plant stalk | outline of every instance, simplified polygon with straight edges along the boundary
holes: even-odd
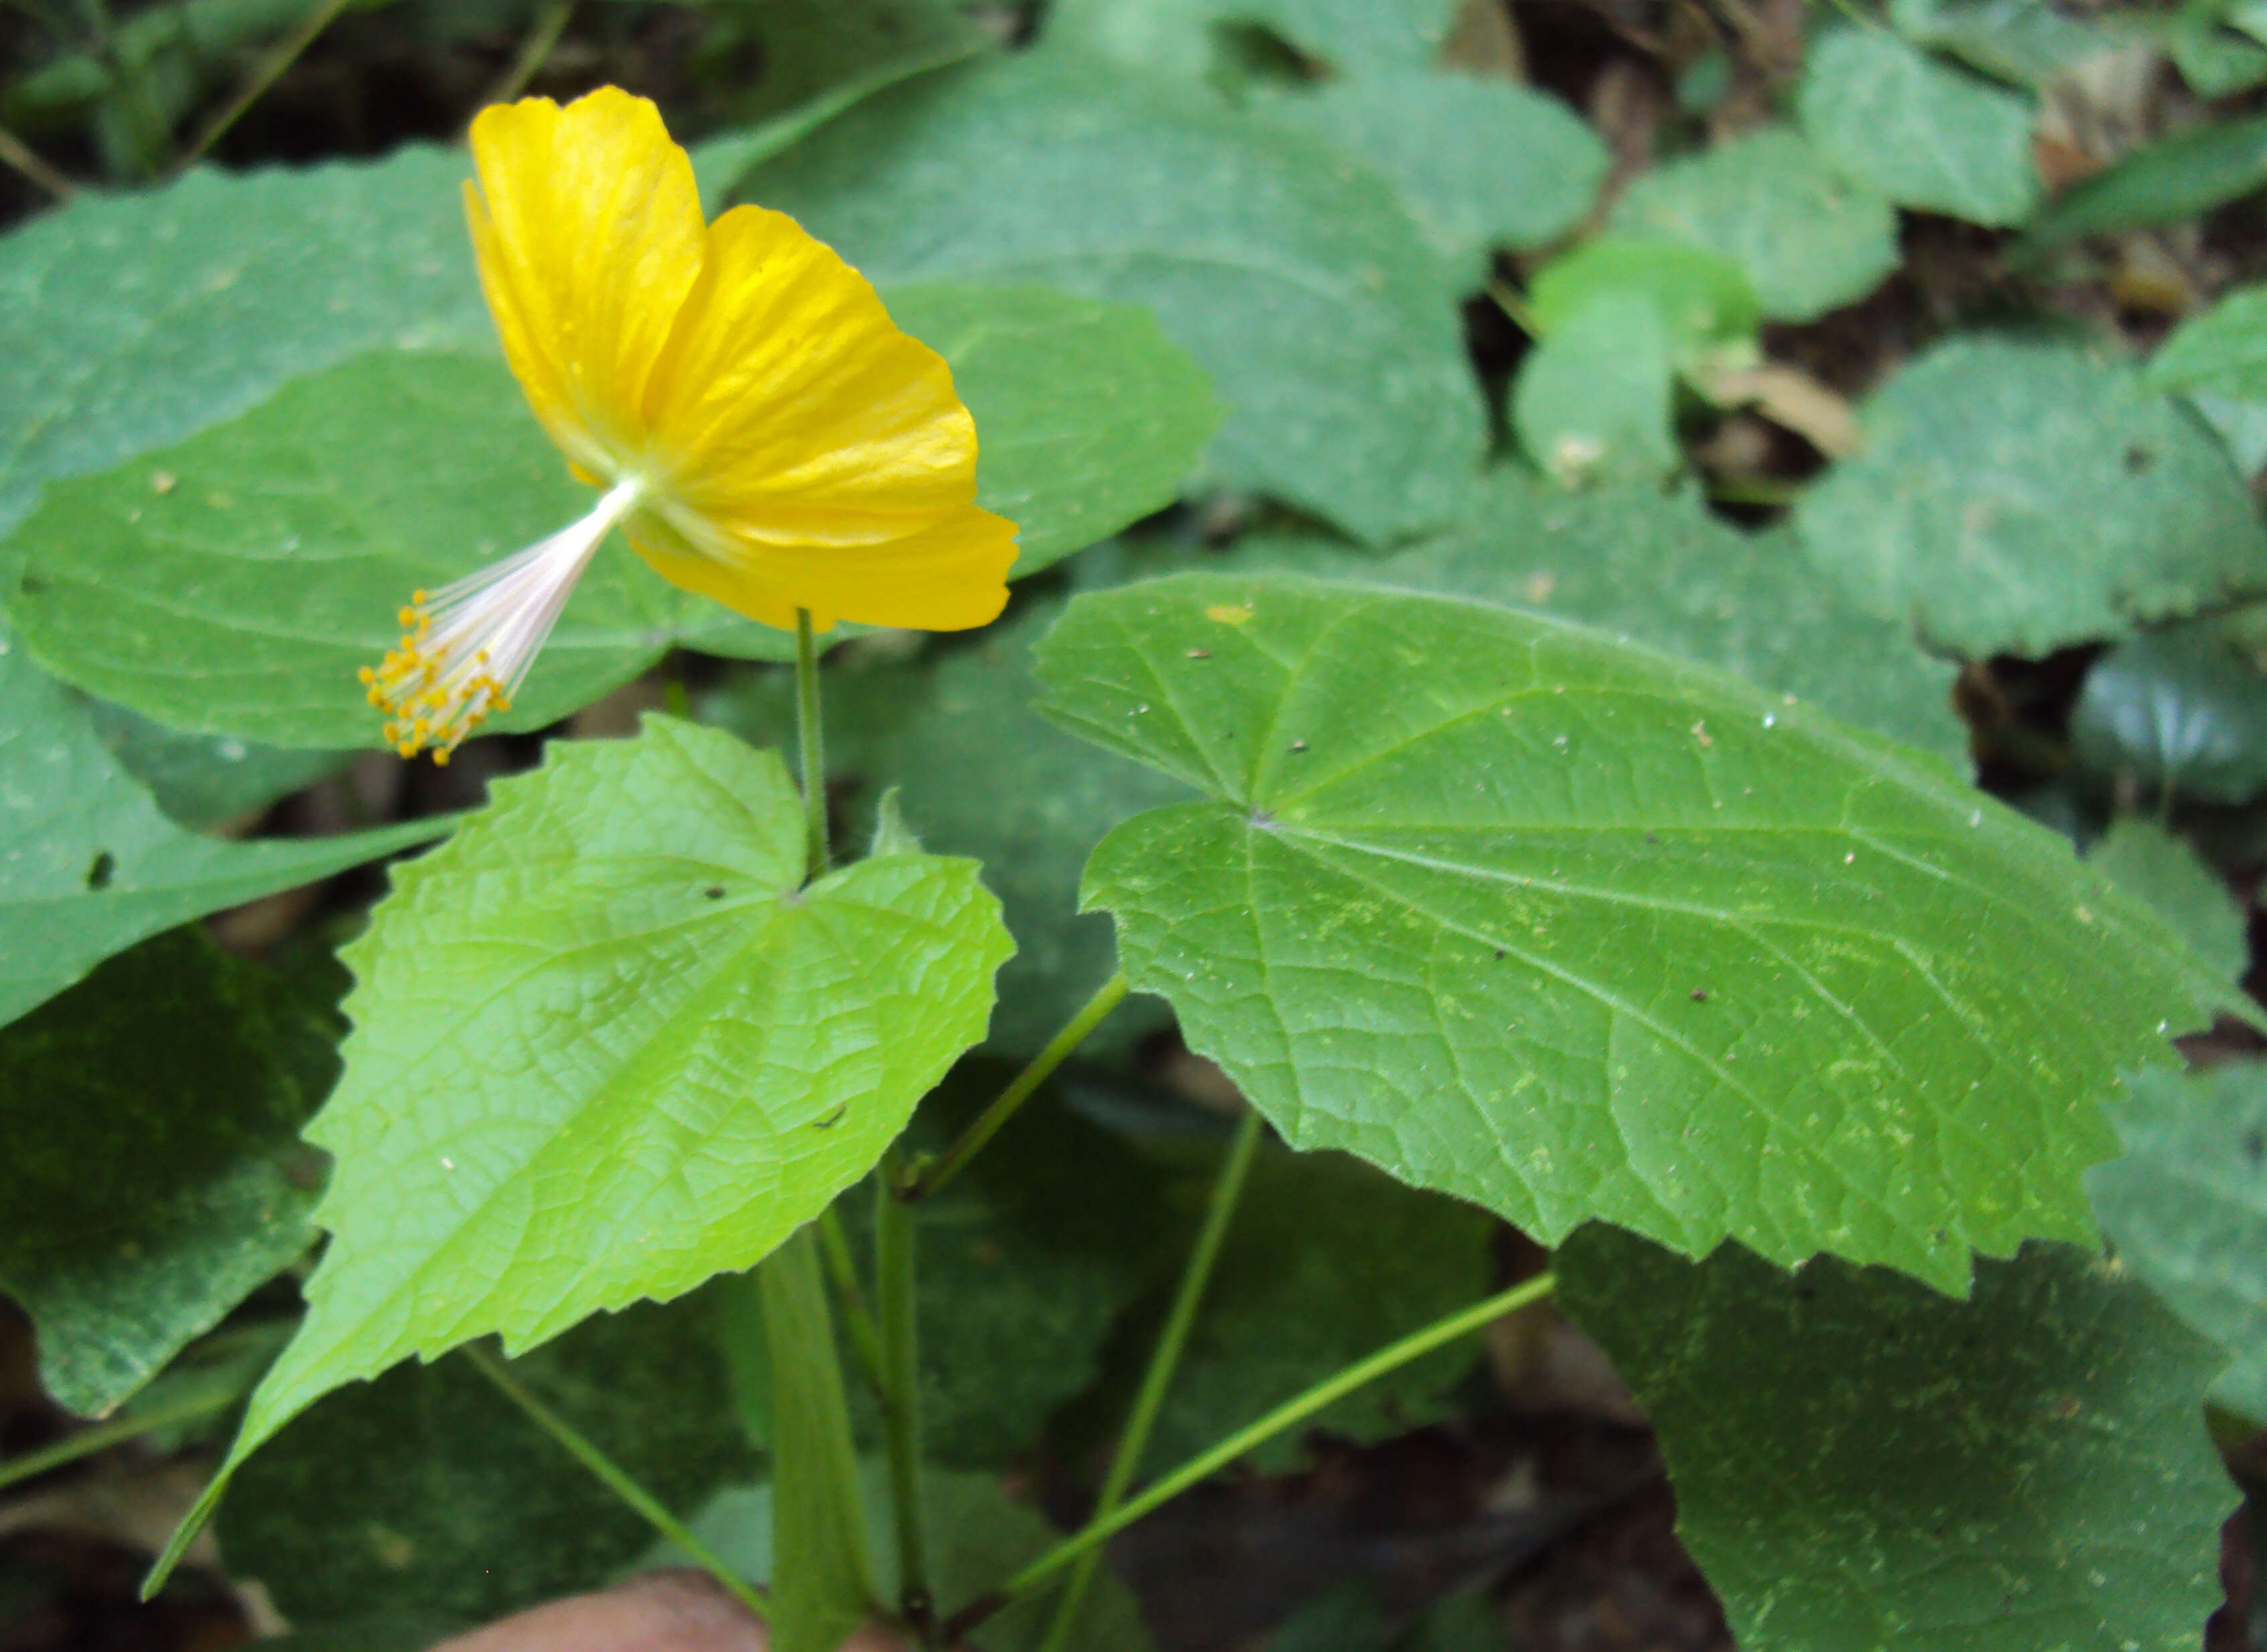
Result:
[[[801,773],[806,818],[807,878],[814,880],[826,872],[830,859],[824,744],[818,655],[810,611],[798,608],[796,629],[796,701]]]
[[[1200,1481],[1361,1386],[1456,1339],[1547,1296],[1554,1287],[1554,1277],[1546,1272],[1399,1340],[1296,1397],[1179,1466],[1108,1515],[1100,1516],[946,1621],[944,1637],[948,1645],[954,1642],[1045,1579]]]
[[[875,1260],[888,1460],[898,1543],[900,1611],[923,1647],[934,1645],[935,1606],[929,1571],[921,1476],[921,1443],[915,1287],[916,1258],[913,1208],[894,1193],[902,1172],[901,1161],[894,1147],[882,1163],[876,1197]]]
[[[886,1399],[886,1380],[881,1341],[851,1251],[836,1209],[831,1204],[818,1220],[820,1252],[825,1269],[833,1289],[862,1373],[877,1399]]]
[[[1214,1186],[1202,1226],[1182,1274],[1174,1299],[1110,1465],[1095,1512],[1096,1519],[1106,1517],[1119,1507],[1136,1472],[1192,1331],[1261,1138],[1262,1118],[1256,1109],[1246,1108]],[[1103,1553],[1098,1544],[1079,1556],[1061,1594],[1040,1652],[1060,1652],[1068,1643],[1074,1623]]]
[[[914,1202],[935,1193],[953,1178],[1126,996],[1130,989],[1126,976],[1121,972],[1113,975],[1030,1063],[939,1157],[921,1166],[898,1191],[899,1198]]]
[[[353,0],[317,0],[304,18],[260,60],[231,100],[205,125],[197,136],[173,165],[177,173],[194,165],[324,33],[348,6]]]
[[[769,1619],[768,1604],[752,1584],[741,1578],[668,1510],[583,1435],[534,1396],[501,1362],[476,1343],[463,1347],[465,1355],[502,1393],[622,1501],[646,1520],[662,1538],[673,1544],[713,1576],[761,1621]]]

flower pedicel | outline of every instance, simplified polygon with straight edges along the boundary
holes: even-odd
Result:
[[[410,602],[400,646],[361,676],[402,755],[429,750],[441,762],[488,716],[507,709],[573,589],[614,525],[663,577],[768,625],[792,630],[800,609],[822,630],[840,620],[943,631],[987,624],[1003,607],[1016,526],[974,505],[977,433],[943,359],[896,327],[866,280],[783,214],[743,206],[705,224],[690,164],[650,102],[607,87],[564,107],[539,98],[482,111],[470,134],[480,187],[465,187],[480,275],[511,369],[577,479],[604,490],[590,515],[508,559]]]

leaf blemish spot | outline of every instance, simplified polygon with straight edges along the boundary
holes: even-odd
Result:
[[[99,892],[109,888],[115,870],[116,863],[114,856],[106,849],[98,852],[92,860],[85,875],[84,884],[89,892]]]
[[[702,891],[703,898],[709,900],[723,899],[726,892],[723,886],[711,885]]]

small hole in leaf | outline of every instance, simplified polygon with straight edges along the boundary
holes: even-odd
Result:
[[[98,852],[90,864],[84,877],[85,887],[92,892],[99,892],[109,888],[115,869],[115,858],[108,850]]]

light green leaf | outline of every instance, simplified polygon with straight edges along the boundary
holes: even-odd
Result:
[[[651,1529],[465,1360],[406,1365],[331,1396],[294,1421],[242,1472],[217,1524],[231,1575],[260,1581],[290,1620],[313,1625],[382,1611],[482,1620],[600,1584],[649,1541]],[[649,1303],[594,1319],[512,1365],[512,1374],[672,1509],[688,1509],[754,1466],[728,1401],[710,1299],[700,1296],[661,1308]]]
[[[10,1146],[0,1183],[0,1283],[33,1318],[46,1390],[63,1406],[88,1416],[107,1413],[314,1241],[307,1218],[326,1171],[321,1159],[297,1143],[297,1131],[336,1076],[335,1026],[261,967],[224,955],[200,933],[182,931],[153,939],[102,965],[91,977],[0,1034],[0,1131]]]
[[[1584,307],[1609,294],[1647,297],[1659,309],[1669,328],[1680,362],[1718,356],[1729,348],[1752,349],[1761,318],[1758,303],[1738,264],[1698,246],[1602,236],[1587,240],[1544,268],[1535,277],[1530,297],[1535,322],[1546,335],[1566,327]]]
[[[1155,1469],[1190,1457],[1264,1413],[1381,1347],[1486,1295],[1491,1275],[1492,1218],[1469,1203],[1408,1190],[1358,1161],[1333,1154],[1295,1155],[1266,1150],[1256,1161],[1145,1459]],[[1436,1420],[1449,1409],[1445,1392],[1471,1368],[1476,1346],[1467,1339],[1405,1366],[1322,1411],[1297,1434],[1276,1437],[1252,1454],[1261,1472],[1280,1472],[1300,1463],[1308,1431],[1371,1443]],[[1128,1373],[1140,1369],[1138,1349],[1150,1346],[1164,1305],[1161,1296],[1123,1340]],[[1181,1200],[1189,1236],[1211,1178],[1185,1181]],[[1186,1241],[1170,1249],[1175,1268],[1186,1254]]]
[[[2220,446],[2183,407],[2146,389],[2135,371],[2071,346],[1973,336],[1949,341],[1915,358],[1864,405],[1865,451],[1833,468],[1799,503],[1794,518],[1809,553],[1867,607],[1912,621],[1933,644],[1974,657],[2001,652],[2031,655],[2124,631],[2136,623],[2181,616],[2267,585],[2267,543],[2246,490]]]
[[[1948,1290],[1965,1289],[1970,1251],[2004,1256],[2027,1237],[2092,1236],[2078,1173],[2114,1145],[2099,1108],[2125,1069],[2172,1059],[2165,1039],[2234,997],[2151,912],[2073,861],[2065,842],[1966,788],[1940,765],[1713,672],[1617,645],[1599,634],[1482,606],[1285,578],[1185,576],[1078,599],[1039,651],[1046,712],[1090,739],[1186,780],[1208,799],[1141,815],[1105,838],[1087,870],[1086,901],[1112,911],[1132,984],[1171,999],[1191,1046],[1215,1059],[1295,1146],[1346,1149],[1407,1181],[1475,1200],[1548,1242],[1598,1216],[1701,1255],[1728,1236],[1788,1263],[1821,1251],[1899,1267]]]
[[[2249,959],[2245,916],[2235,902],[2225,880],[2206,865],[2188,844],[2150,820],[2131,817],[2119,819],[2086,855],[2095,869],[2152,907],[2223,977],[2234,982],[2242,975]]]
[[[1780,320],[1807,321],[1866,296],[1897,266],[1895,212],[1874,187],[1838,174],[1792,128],[1773,127],[1735,139],[1698,156],[1669,162],[1637,177],[1614,211],[1610,226],[1619,234],[1696,246],[1728,258],[1745,272],[1766,316]]]
[[[1855,611],[1786,532],[1742,532],[1714,514],[1695,491],[1667,495],[1654,488],[1630,488],[1567,496],[1500,478],[1483,492],[1481,506],[1458,532],[1372,565],[1382,583],[1519,606],[1591,625],[1664,652],[1728,670],[1764,688],[1793,694],[1839,717],[1968,767],[1969,736],[1950,706],[1955,669],[1920,650],[1905,626]]]
[[[2212,804],[2241,804],[2267,790],[2267,677],[2221,622],[2208,620],[2134,638],[2109,651],[2090,667],[2071,716],[2073,753],[2083,767],[2105,780],[2139,787],[2146,797],[2170,793]]]
[[[2228,291],[2205,311],[2183,321],[2161,344],[2146,363],[2146,378],[2153,389],[2171,392],[2205,392],[2251,402],[2267,402],[2267,285],[2254,285]]]
[[[1660,309],[1647,295],[1610,290],[1593,298],[1537,341],[1521,363],[1512,396],[1512,422],[1522,448],[1534,464],[1565,488],[1659,479],[1678,468],[1682,457],[1671,422],[1675,376],[1669,327]]]
[[[83,977],[104,958],[181,922],[320,878],[430,840],[447,830],[447,822],[419,821],[330,839],[238,842],[204,838],[175,826],[101,746],[81,705],[29,662],[23,649],[0,630],[0,841],[16,847],[0,863],[0,1024],[15,1018]]]
[[[1061,610],[1059,599],[1039,598],[947,654],[916,664],[865,659],[829,667],[825,685],[830,772],[862,782],[862,798],[894,786],[906,823],[931,850],[979,859],[1001,901],[1018,951],[1003,971],[988,1045],[1002,1054],[1035,1054],[1117,967],[1109,921],[1078,912],[1078,883],[1088,855],[1107,831],[1139,811],[1188,796],[1178,782],[1121,761],[1066,733],[1034,712],[1030,649]],[[795,730],[792,683],[782,672],[705,705],[701,712],[759,745],[788,745]],[[1120,1050],[1166,1022],[1160,1002],[1139,995],[1117,1010],[1082,1048],[1089,1055]]]
[[[982,1037],[1009,940],[972,863],[915,855],[861,862],[801,890],[801,802],[781,761],[715,731],[654,716],[635,740],[554,745],[542,770],[493,784],[489,806],[442,853],[406,869],[347,959],[356,973],[344,1080],[307,1133],[338,1164],[317,1219],[333,1237],[308,1289],[309,1318],[253,1399],[232,1455],[198,1512],[206,1512],[233,1467],[292,1415],[340,1384],[498,1331],[514,1350],[539,1343],[598,1310],[680,1295],[718,1272],[751,1267],[869,1170],[952,1059]]]
[[[2123,1265],[2133,1270],[2191,1329],[2216,1341],[2234,1358],[2210,1391],[2215,1403],[2257,1423],[2267,1419],[2267,1068],[2245,1061],[2191,1074],[2149,1073],[2134,1076],[2127,1101],[2116,1115],[2125,1156],[2089,1171],[2087,1180],[2098,1221]]]
[[[1655,1424],[1677,1498],[1679,1537],[1723,1601],[1739,1646],[1758,1652],[2188,1652],[2217,1602],[2218,1528],[2235,1498],[2197,1417],[2217,1355],[2134,1279],[2072,1247],[2031,1244],[2012,1260],[1979,1264],[1972,1301],[1948,1301],[1889,1273],[1821,1259],[1791,1277],[1734,1248],[1695,1265],[1614,1230],[1594,1226],[1574,1236],[1558,1258],[1560,1302],[1603,1347]]]
[[[1383,69],[1425,67],[1437,58],[1451,31],[1458,0],[1223,0],[1218,10],[1235,19],[1264,25],[1303,52],[1335,65],[1352,75]]]
[[[1897,205],[1935,211],[1987,225],[2016,224],[2030,216],[2040,198],[2040,183],[2030,150],[2035,109],[2030,100],[1943,65],[1884,29],[1848,27],[1812,45],[1797,99],[1802,126],[1823,158],[1847,175],[1868,182]]]
[[[2267,187],[2267,114],[2243,119],[2208,121],[2132,151],[2104,171],[2080,182],[2057,197],[2031,225],[2028,243],[2043,248],[2084,237],[2178,223]]]
[[[1269,99],[1268,113],[1362,158],[1395,185],[1406,209],[1437,251],[1478,285],[1486,275],[1485,254],[1492,246],[1526,249],[1548,244],[1573,228],[1589,212],[1610,162],[1605,145],[1576,114],[1549,95],[1515,84],[1419,68],[1385,69]]]
[[[2118,48],[2123,37],[2093,19],[2070,16],[2048,0],[1889,0],[1889,15],[1893,26],[1915,44],[1940,50],[1980,71],[2017,87],[2037,88],[2087,59]]]
[[[867,1527],[840,1359],[815,1234],[807,1227],[790,1237],[756,1268],[770,1372],[775,1574],[769,1638],[781,1652],[834,1652],[873,1613],[877,1597],[865,1535]]]
[[[1221,423],[1222,414],[1202,372],[1141,308],[1077,298],[1044,288],[937,284],[897,289],[887,296],[898,325],[940,352],[952,366],[955,387],[976,417],[979,438],[979,502],[1021,528],[1011,577],[1022,579],[1170,504]]]
[[[2167,23],[2165,32],[2168,53],[2190,90],[2201,99],[2214,100],[2267,83],[2267,48],[2234,30],[2220,26],[2210,6],[2201,11],[2191,4]]]
[[[380,162],[231,174],[202,170],[152,194],[83,197],[0,239],[0,537],[30,510],[45,480],[97,472],[246,411],[288,381],[374,348],[452,346],[487,340],[490,328],[472,271],[459,184],[468,170],[461,154],[411,146]],[[0,587],[13,583],[5,552],[0,550]]]
[[[1052,47],[1001,62],[926,77],[869,101],[752,176],[753,198],[786,210],[884,283],[947,278],[1041,282],[1069,292],[1146,306],[1208,374],[1230,415],[1211,452],[1210,482],[1273,492],[1376,540],[1415,532],[1454,515],[1486,444],[1481,404],[1464,350],[1452,283],[1384,183],[1320,143],[1223,108],[1208,95]]]

